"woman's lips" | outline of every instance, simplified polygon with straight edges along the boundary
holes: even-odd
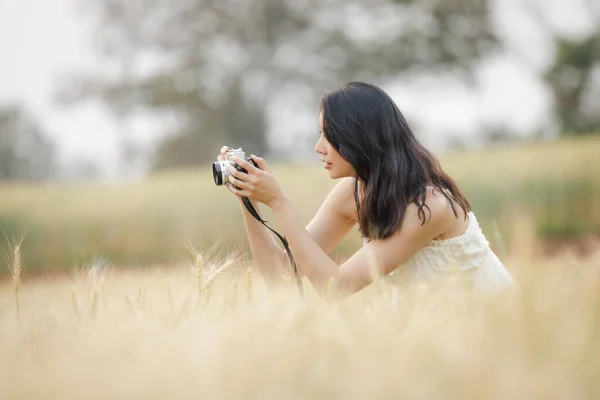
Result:
[[[331,169],[332,168],[332,164],[328,162],[321,158],[321,161],[326,164],[323,166],[327,169]]]

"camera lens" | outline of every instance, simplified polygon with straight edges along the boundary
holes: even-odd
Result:
[[[213,165],[213,177],[214,181],[217,186],[220,186],[224,184],[226,167],[220,162],[214,162]]]

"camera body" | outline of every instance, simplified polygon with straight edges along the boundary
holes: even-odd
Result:
[[[245,153],[242,148],[234,149],[229,148],[225,154],[225,159],[221,161],[213,162],[213,177],[214,181],[217,186],[221,186],[225,185],[231,181],[229,181],[230,173],[228,167],[231,166],[244,173],[247,173],[247,170],[235,163],[230,160],[234,156],[243,159],[249,162],[258,168],[258,165],[250,157],[246,157]]]

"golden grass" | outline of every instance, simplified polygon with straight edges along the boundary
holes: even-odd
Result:
[[[491,295],[474,294],[460,290],[460,281],[417,287],[403,292],[382,282],[344,301],[333,303],[322,300],[309,289],[301,301],[292,281],[277,291],[267,291],[261,280],[239,260],[204,257],[167,271],[156,269],[126,272],[95,266],[69,277],[51,280],[29,280],[21,284],[21,324],[17,323],[9,287],[0,286],[0,389],[3,398],[221,398],[268,399],[309,398],[328,399],[401,398],[520,399],[597,398],[600,391],[600,252],[585,260],[565,256],[552,260],[512,259],[506,264],[521,286],[520,292]],[[217,273],[229,261],[229,269]]]

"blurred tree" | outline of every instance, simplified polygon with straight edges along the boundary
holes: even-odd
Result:
[[[368,2],[353,0],[98,0],[87,4],[92,14],[100,16],[97,36],[105,55],[119,63],[118,73],[82,78],[62,92],[63,101],[74,101],[90,95],[99,96],[122,118],[144,110],[177,112],[183,122],[173,129],[160,147],[155,162],[157,168],[195,164],[212,159],[221,144],[239,145],[254,153],[264,153],[267,148],[267,105],[278,94],[289,90],[316,95],[322,88],[350,80],[382,81],[407,72],[432,72],[455,73],[468,79],[471,64],[496,46],[497,42],[490,23],[487,0],[372,0]]]
[[[578,6],[584,7],[584,15],[588,16],[591,28],[587,36],[580,38],[568,38],[561,35],[552,22],[545,3],[533,0],[525,0],[522,4],[529,13],[554,41],[555,45],[555,53],[553,61],[544,74],[544,78],[554,94],[554,102],[555,113],[560,125],[560,132],[564,134],[586,134],[600,131],[600,4],[595,0],[589,0],[578,2]]]
[[[600,131],[600,26],[594,35],[582,40],[569,40],[558,38],[556,42],[557,51],[553,65],[548,69],[545,78],[554,92],[556,113],[561,125],[561,132],[568,134],[582,134]]]
[[[6,107],[0,109],[0,181],[38,181],[51,178],[56,171],[55,148],[53,144],[32,120],[20,109],[16,107]]]

